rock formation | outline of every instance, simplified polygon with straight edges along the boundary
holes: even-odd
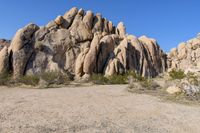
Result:
[[[197,36],[197,37],[190,40],[186,42],[180,43],[178,47],[177,48],[173,48],[168,54],[168,67],[172,69],[174,68],[179,69],[181,69],[187,72],[189,71],[194,72],[200,72],[200,35]]]
[[[11,41],[9,40],[4,39],[0,39],[0,50],[2,50],[4,46],[10,47],[9,46]]]
[[[46,72],[57,71],[75,76],[76,78],[87,77],[94,73],[100,73],[109,76],[115,74],[122,74],[130,71],[134,71],[142,76],[153,77],[165,71],[167,67],[167,60],[166,55],[160,48],[156,41],[156,40],[143,36],[139,38],[127,34],[126,31],[125,25],[121,22],[115,27],[112,22],[102,17],[100,13],[95,14],[90,11],[85,11],[82,9],[78,10],[75,6],[62,16],[60,15],[54,20],[50,22],[45,26],[40,27],[34,24],[29,24],[23,28],[17,31],[9,47],[3,48],[0,52],[1,63],[0,72],[5,71],[11,71],[14,77],[16,78],[23,75],[34,74],[39,74]],[[181,46],[180,49],[183,54],[184,51],[184,46]],[[184,54],[179,55],[183,58],[185,58]]]

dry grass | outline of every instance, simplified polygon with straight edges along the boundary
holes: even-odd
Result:
[[[129,92],[134,93],[141,94],[145,94],[154,96],[158,97],[162,100],[165,101],[178,103],[182,104],[193,105],[200,105],[200,94],[197,94],[193,96],[189,96],[184,93],[174,94],[168,94],[166,91],[167,87],[169,86],[169,82],[168,81],[164,81],[164,85],[161,86],[160,84],[155,81],[158,80],[165,80],[163,79],[151,79],[151,81],[146,82],[135,82],[131,84],[129,84],[128,89]],[[173,81],[169,81],[171,82],[172,85],[173,83]]]
[[[42,83],[46,84],[42,86],[44,88],[59,87],[61,85],[66,85],[70,84],[71,80],[68,77],[68,76],[58,72],[47,72],[49,73],[44,73],[40,75],[27,75],[16,78],[18,79],[13,79],[12,75],[8,73],[1,74],[0,77],[0,86],[18,86],[25,85],[34,86],[32,87],[40,86],[41,89],[41,82]],[[40,81],[42,80],[43,82]]]

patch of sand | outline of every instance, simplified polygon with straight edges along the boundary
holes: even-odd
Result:
[[[126,89],[127,85],[105,85],[103,86],[79,87],[58,88],[52,89],[33,89],[11,88],[0,88],[0,133],[55,133],[73,132],[88,133],[162,133],[200,133],[200,107],[196,106],[190,106],[166,102],[164,102],[153,96],[129,93]]]

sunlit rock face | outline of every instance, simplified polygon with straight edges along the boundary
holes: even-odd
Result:
[[[100,13],[95,14],[91,11],[87,11],[74,7],[68,11],[62,16],[61,14],[45,26],[40,27],[34,24],[29,24],[23,28],[19,29],[8,46],[0,43],[2,47],[0,53],[1,58],[5,58],[4,63],[7,68],[1,71],[11,71],[16,78],[23,75],[34,74],[40,74],[44,72],[49,72],[56,71],[72,75],[77,78],[87,77],[95,73],[100,73],[109,76],[116,74],[122,74],[130,71],[134,71],[139,74],[146,77],[154,77],[160,73],[166,71],[167,65],[167,60],[166,55],[160,48],[155,39],[153,39],[143,36],[138,38],[132,35],[127,35],[125,25],[121,22],[115,27],[112,22],[103,17]],[[179,57],[185,58],[184,53]],[[181,52],[184,52],[184,47],[182,46]]]
[[[187,72],[189,71],[194,72],[200,72],[200,34],[198,34],[197,37],[194,38],[186,42],[180,43],[177,48],[174,48],[169,52],[168,57],[168,67],[172,69],[174,68],[179,69],[181,69]]]

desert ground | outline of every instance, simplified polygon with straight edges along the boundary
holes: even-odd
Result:
[[[47,89],[8,88],[6,87],[0,87],[0,133],[72,133],[76,132],[81,133],[200,133],[200,106],[194,105],[186,105],[164,101],[156,97],[148,95],[131,93],[127,91],[127,85],[92,85],[94,86],[76,87],[71,87]]]

